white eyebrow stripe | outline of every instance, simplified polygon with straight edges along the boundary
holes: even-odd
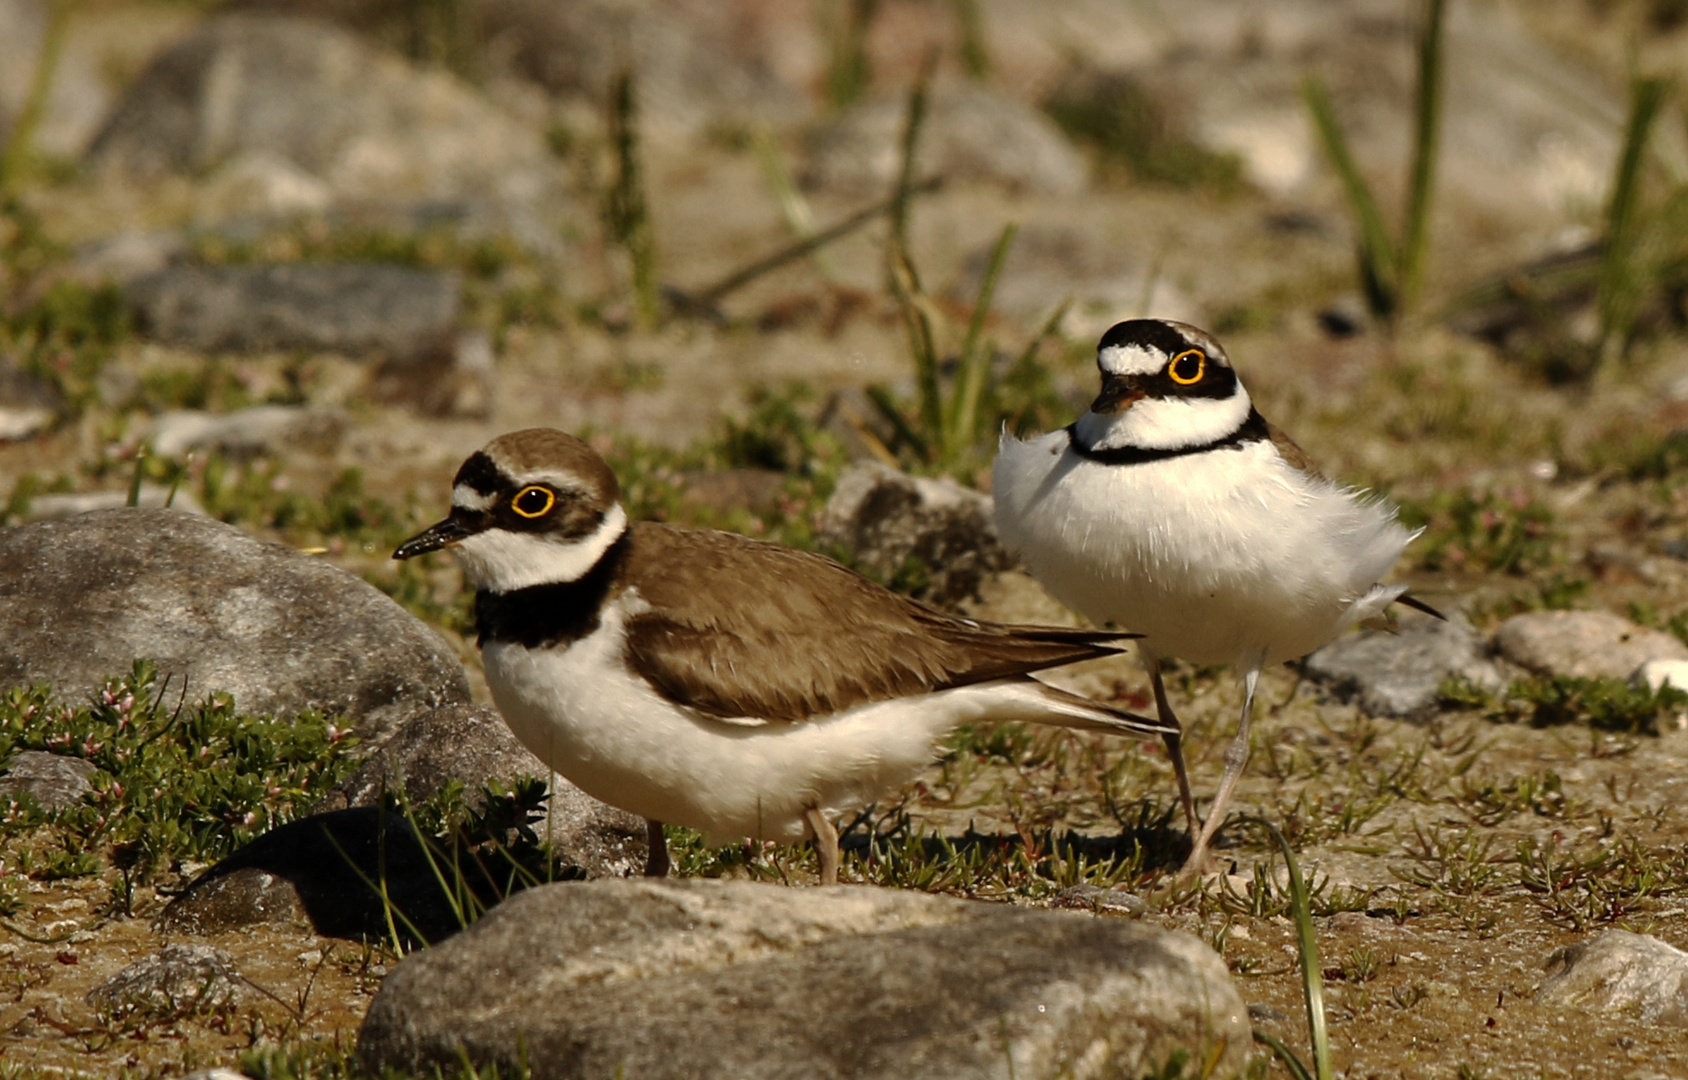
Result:
[[[513,478],[518,488],[527,485],[537,483],[547,484],[561,492],[586,492],[579,476],[573,473],[554,471],[536,471]]]
[[[1151,374],[1159,372],[1166,365],[1166,358],[1161,353],[1138,346],[1109,346],[1099,350],[1098,361],[1100,368],[1105,372],[1118,375]]]
[[[453,488],[452,497],[453,506],[459,508],[471,511],[483,511],[491,508],[496,502],[496,494],[483,494],[466,485],[458,485]]]

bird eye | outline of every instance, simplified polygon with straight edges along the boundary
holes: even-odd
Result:
[[[1191,385],[1201,380],[1205,372],[1206,355],[1199,350],[1192,349],[1178,354],[1168,367],[1168,373],[1174,382],[1180,385]]]
[[[521,490],[511,501],[511,507],[520,516],[530,519],[540,518],[551,510],[555,502],[555,495],[549,488],[538,485],[531,485]]]

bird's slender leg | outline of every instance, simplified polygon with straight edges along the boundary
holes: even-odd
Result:
[[[1140,648],[1140,656],[1149,673],[1158,714],[1161,721],[1177,728],[1177,732],[1168,732],[1162,736],[1174,768],[1188,833],[1193,845],[1201,825],[1196,812],[1185,760],[1181,747],[1182,730],[1181,723],[1172,708],[1166,693],[1157,657]]]
[[[1205,868],[1205,859],[1209,843],[1223,822],[1226,804],[1246,765],[1250,751],[1249,734],[1253,703],[1262,664],[1258,661],[1249,665],[1244,676],[1245,698],[1237,734],[1227,749],[1224,758],[1224,770],[1205,824],[1181,872],[1202,872]]]
[[[804,817],[814,833],[814,841],[820,865],[820,886],[836,885],[838,881],[838,871],[840,862],[839,835],[836,829],[821,810],[815,807],[810,807],[804,810]]]
[[[648,857],[644,873],[645,877],[660,878],[668,876],[671,864],[662,822],[652,819],[647,819]]]

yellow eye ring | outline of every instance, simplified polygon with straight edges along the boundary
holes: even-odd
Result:
[[[513,497],[510,502],[511,509],[522,518],[535,519],[543,516],[552,510],[555,503],[555,495],[549,488],[538,485],[531,485],[524,488]],[[535,492],[543,497],[543,504],[537,509],[525,509],[522,504],[525,500],[532,502],[528,497]]]
[[[1174,357],[1167,369],[1168,375],[1175,383],[1186,386],[1195,384],[1201,380],[1205,373],[1206,356],[1201,350],[1191,349],[1183,352]],[[1184,376],[1179,373],[1179,365],[1192,356],[1196,358],[1196,368],[1194,375]]]

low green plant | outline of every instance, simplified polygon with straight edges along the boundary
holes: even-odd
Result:
[[[1243,174],[1241,159],[1234,153],[1216,152],[1179,133],[1158,100],[1133,75],[1088,73],[1069,78],[1043,104],[1044,111],[1074,141],[1091,149],[1103,174],[1121,175],[1135,181],[1179,188],[1204,188],[1225,194],[1238,188]]]
[[[1410,310],[1422,285],[1429,240],[1429,223],[1439,139],[1443,49],[1442,32],[1445,0],[1427,0],[1419,37],[1413,149],[1400,241],[1391,238],[1371,188],[1353,157],[1325,85],[1317,76],[1310,75],[1303,81],[1303,97],[1324,151],[1341,181],[1360,234],[1358,255],[1363,292],[1374,315],[1394,321]]]
[[[1553,511],[1533,495],[1523,492],[1505,493],[1466,489],[1439,492],[1424,501],[1406,498],[1397,499],[1400,521],[1409,528],[1423,528],[1424,534],[1409,548],[1421,568],[1429,570],[1474,570],[1518,575],[1552,566],[1557,562]]]
[[[24,369],[55,385],[73,410],[80,410],[97,397],[96,380],[115,350],[131,333],[131,321],[128,307],[119,289],[110,285],[91,287],[69,280],[56,281],[28,306],[0,319],[0,351],[9,352]]]
[[[179,861],[213,862],[315,802],[352,770],[352,731],[314,712],[287,719],[241,714],[226,694],[192,702],[186,689],[160,683],[152,663],[140,660],[128,676],[110,680],[86,705],[62,705],[47,687],[16,688],[0,696],[0,763],[22,750],[36,750],[85,759],[96,766],[90,794],[60,810],[42,809],[26,796],[7,798],[0,807],[0,837],[42,877],[83,876],[110,866],[120,868],[126,888]]]
[[[1667,683],[1656,690],[1617,678],[1534,675],[1513,681],[1503,692],[1496,694],[1457,676],[1446,681],[1438,691],[1443,705],[1482,711],[1493,722],[1526,722],[1540,728],[1580,723],[1597,730],[1631,734],[1658,734],[1661,725],[1688,711],[1688,693]]]

